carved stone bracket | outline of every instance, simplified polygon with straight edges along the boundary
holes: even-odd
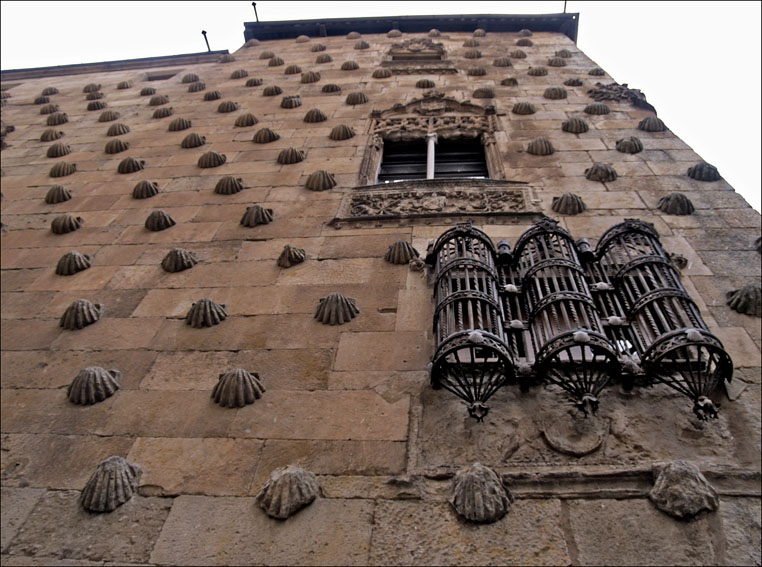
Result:
[[[329,223],[337,228],[342,222],[397,220],[411,220],[442,217],[456,217],[461,220],[465,217],[508,217],[518,215],[538,215],[542,212],[531,203],[530,185],[518,182],[478,179],[436,179],[432,180],[415,180],[359,187],[344,195],[337,216]]]

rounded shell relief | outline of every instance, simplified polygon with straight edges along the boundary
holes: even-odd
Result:
[[[284,520],[315,500],[319,493],[320,489],[315,476],[312,472],[293,466],[287,466],[273,471],[269,479],[256,496],[256,500],[260,507],[271,517]]]
[[[265,389],[259,378],[258,373],[251,373],[241,368],[228,371],[219,375],[219,379],[212,392],[211,396],[220,406],[233,408],[240,407],[253,403],[263,395]]]
[[[114,394],[120,388],[118,380],[121,378],[121,372],[117,370],[106,370],[100,367],[87,367],[80,371],[68,387],[67,392],[68,399],[73,403],[81,405],[91,405],[104,400]]]
[[[108,512],[112,511],[129,500],[137,490],[139,478],[142,473],[140,465],[130,463],[120,456],[112,456],[101,462],[94,473],[90,478],[82,492],[80,502],[85,509],[92,512]]]
[[[473,465],[460,470],[456,475],[450,502],[459,515],[472,522],[489,523],[499,520],[507,513],[513,501],[512,496],[503,486],[500,480],[495,472],[479,463],[474,463]]]

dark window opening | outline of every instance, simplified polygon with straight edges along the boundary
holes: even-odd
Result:
[[[395,142],[387,141],[384,145],[382,161],[378,177],[378,183],[384,183],[414,179],[426,179],[427,149],[426,141],[422,139],[410,142]]]
[[[484,179],[489,178],[489,174],[483,146],[478,138],[473,139],[453,140],[440,139],[434,147],[434,179],[449,178],[471,178]],[[384,183],[416,179],[427,179],[427,156],[428,146],[426,141],[422,139],[413,141],[399,142],[386,141],[384,145],[383,155],[377,182]]]

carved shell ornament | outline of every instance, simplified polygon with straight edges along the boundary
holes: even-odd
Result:
[[[392,76],[392,73],[390,69],[384,68],[380,68],[378,69],[377,69],[373,72],[372,77],[376,79],[381,79],[388,78]]]
[[[159,119],[166,118],[173,115],[173,107],[162,107],[153,112],[152,119]]]
[[[128,80],[129,81],[122,81],[118,83],[116,88],[119,90],[123,90],[128,89],[133,87],[133,82]]]
[[[326,54],[321,54],[316,57],[315,63],[316,61],[316,64],[324,64],[329,63],[333,61],[333,59],[330,55]]]
[[[111,137],[123,135],[130,132],[130,128],[126,124],[120,123],[116,123],[111,125],[107,131],[107,136]]]
[[[355,44],[355,49],[369,49],[371,44],[364,40],[361,40],[356,43]]]
[[[199,262],[195,254],[187,250],[180,248],[174,248],[163,258],[161,265],[163,270],[170,273],[175,273],[189,269]]]
[[[218,167],[226,163],[226,156],[213,151],[210,151],[203,154],[198,160],[197,164],[199,168],[211,168]]]
[[[352,138],[355,134],[354,130],[349,126],[342,124],[334,127],[329,134],[329,138],[336,141],[340,141]]]
[[[581,86],[583,85],[583,81],[581,79],[577,78],[571,78],[566,80],[563,84],[566,86],[576,87]]]
[[[292,466],[288,466],[276,469],[272,472],[269,478],[256,497],[256,502],[269,516],[277,519],[284,520],[311,503],[316,499],[320,491],[315,475],[309,471]]]
[[[116,120],[120,117],[120,113],[112,110],[103,112],[99,117],[97,121],[102,123]]]
[[[589,126],[587,122],[583,118],[577,117],[572,117],[567,120],[562,122],[562,130],[566,132],[578,134],[579,133],[584,133],[589,130]]]
[[[360,39],[362,35],[358,32],[356,31],[352,31],[347,34],[346,39],[350,39],[351,40],[356,39]]]
[[[310,41],[310,40],[309,36],[305,35],[300,35],[296,38],[295,42],[298,43],[305,43]]]
[[[40,114],[43,115],[48,115],[59,111],[59,105],[55,104],[46,104],[46,105],[40,108]]]
[[[538,137],[529,142],[527,148],[527,152],[532,155],[543,156],[554,154],[555,150],[549,139],[542,137]]]
[[[757,284],[749,284],[740,289],[727,292],[726,297],[728,306],[739,313],[757,317],[762,317],[762,288]]]
[[[591,76],[603,76],[605,75],[605,71],[603,69],[599,68],[592,68],[594,69],[590,70],[588,74]]]
[[[248,73],[246,70],[240,69],[232,72],[230,76],[230,79],[234,80],[248,77]]]
[[[157,182],[153,182],[146,180],[142,180],[137,183],[133,189],[132,196],[135,199],[144,199],[152,197],[156,195],[160,192],[159,186]]]
[[[359,312],[354,299],[346,297],[339,293],[335,292],[320,300],[314,317],[323,324],[336,325],[342,325],[352,320]]]
[[[325,45],[323,44],[317,43],[319,44],[315,44],[310,48],[310,52],[321,52],[326,50],[327,49]]]
[[[137,490],[139,479],[142,473],[140,465],[130,463],[120,456],[112,456],[101,462],[85,486],[80,497],[80,502],[83,508],[91,512],[110,512],[128,501]]]
[[[648,132],[658,132],[667,131],[667,127],[662,120],[655,116],[648,116],[639,122],[637,129]]]
[[[76,251],[72,251],[63,255],[59,260],[56,267],[55,274],[63,276],[70,276],[87,269],[91,267],[91,256],[82,254]]]
[[[206,85],[207,84],[202,81],[198,81],[200,82],[188,84],[188,92],[191,93],[199,93],[202,91],[206,90]]]
[[[103,151],[107,154],[114,154],[122,152],[130,148],[130,143],[120,138],[115,139],[110,141],[108,141]]]
[[[313,71],[308,71],[301,74],[301,83],[306,84],[314,83],[320,81],[320,73]]]
[[[300,66],[292,64],[292,65],[287,66],[283,73],[287,75],[298,74],[302,72],[302,68]]]
[[[306,188],[313,191],[323,191],[331,189],[336,186],[337,183],[334,176],[324,170],[318,170],[309,176],[305,184]]]
[[[188,149],[199,147],[206,143],[206,138],[196,133],[190,133],[182,140],[181,144],[181,148]]]
[[[46,122],[48,126],[55,126],[69,122],[68,121],[68,114],[61,112],[55,112],[57,113],[50,114],[47,119]]]
[[[468,59],[477,59],[482,57],[482,53],[479,50],[475,49],[469,49],[464,53],[464,57]]]
[[[617,179],[618,175],[614,168],[607,164],[597,162],[591,167],[585,170],[585,177],[589,180],[601,182],[610,182]]]
[[[578,195],[571,193],[566,193],[561,196],[553,197],[551,209],[559,214],[570,215],[576,215],[585,211],[587,207],[583,201]]]
[[[527,58],[527,54],[522,50],[518,49],[514,50],[509,53],[509,57],[513,58],[514,59],[523,59]]]
[[[216,91],[209,91],[204,94],[203,99],[205,101],[213,101],[222,98],[222,95],[220,91],[214,90]]]
[[[552,57],[548,59],[547,64],[550,67],[563,67],[567,65],[567,64],[564,58],[558,57]]]
[[[264,51],[260,53],[259,59],[263,60],[266,59],[270,59],[276,56],[275,55],[274,53],[270,51]]]
[[[257,124],[259,121],[252,113],[246,113],[239,116],[234,123],[235,127],[249,127]]]
[[[260,225],[272,223],[273,217],[273,209],[266,209],[256,204],[247,208],[240,222],[241,225],[248,227],[254,227]]]
[[[63,131],[59,131],[52,129],[46,129],[40,137],[40,141],[46,142],[53,141],[59,139],[65,135]]]
[[[239,109],[240,105],[236,102],[230,101],[225,101],[220,103],[217,110],[220,113],[226,113],[233,112]]]
[[[260,43],[258,39],[252,38],[247,41],[244,45],[244,47],[249,48],[258,46]]]
[[[171,121],[168,127],[168,131],[181,131],[190,128],[192,124],[191,120],[182,117],[178,117]]]
[[[282,165],[286,165],[298,163],[305,159],[305,153],[301,150],[291,147],[282,150],[279,154],[277,158],[277,162]]]
[[[277,266],[284,268],[289,268],[297,264],[304,262],[306,258],[306,253],[304,249],[299,248],[286,244],[277,261]]]
[[[214,190],[215,194],[228,195],[236,194],[244,189],[243,179],[239,177],[238,178],[228,175],[222,177],[217,183]]]
[[[527,73],[530,76],[546,76],[548,75],[548,71],[545,67],[539,66],[535,66],[537,67],[530,67]]]
[[[87,110],[91,112],[95,111],[96,110],[102,110],[108,106],[109,105],[101,100],[95,100],[95,101],[87,103]]]
[[[271,85],[266,87],[263,89],[263,96],[276,96],[282,93],[283,92],[281,88],[279,86],[275,85]]]
[[[281,137],[269,128],[262,128],[256,132],[253,138],[253,142],[263,144],[272,142],[277,140]]]
[[[237,368],[221,374],[220,373],[218,382],[214,387],[211,396],[220,406],[232,408],[241,407],[253,403],[263,395],[265,389],[257,372],[251,373],[243,369]]]
[[[495,98],[495,92],[493,88],[487,87],[482,87],[475,90],[472,95],[473,98],[482,99]]]
[[[74,217],[70,215],[63,215],[53,219],[51,223],[51,231],[55,234],[64,234],[78,230],[84,223],[82,217]]]
[[[175,225],[176,223],[171,217],[171,216],[164,211],[161,210],[151,211],[144,224],[145,228],[153,232],[157,232],[165,230]]]
[[[316,123],[326,121],[328,118],[326,114],[319,109],[315,108],[316,109],[312,109],[306,113],[303,120],[307,123]]]
[[[716,167],[703,161],[687,169],[687,174],[690,178],[702,181],[716,181],[722,179]]]
[[[516,87],[520,84],[519,83],[517,79],[513,77],[507,77],[500,82],[501,86]]]
[[[470,76],[484,76],[488,73],[484,67],[470,67],[467,71],[467,75]]]
[[[386,33],[388,38],[395,38],[400,37],[402,36],[402,32],[398,29],[393,29]]]
[[[56,204],[68,201],[68,200],[72,199],[73,195],[72,192],[62,185],[55,185],[50,188],[46,194],[45,201],[48,204]]]
[[[301,95],[292,95],[288,96],[283,96],[281,103],[281,108],[288,109],[296,108],[301,106],[302,102],[300,96]]]
[[[416,82],[415,86],[418,88],[427,89],[431,89],[435,87],[435,82],[429,79],[421,79]]]
[[[57,94],[59,94],[60,90],[55,87],[47,87],[42,90],[41,95],[44,96],[49,96]]]
[[[233,55],[229,54],[222,54],[218,59],[218,63],[229,63],[234,62],[237,60],[236,59]]]
[[[606,115],[610,113],[610,109],[605,103],[599,102],[594,102],[587,105],[584,109],[584,113],[591,115]]]
[[[169,103],[169,97],[166,95],[154,95],[149,101],[149,106],[160,106]]]
[[[511,494],[504,488],[499,478],[495,472],[479,463],[474,464],[461,470],[455,476],[450,503],[460,516],[472,522],[487,523],[495,522],[504,516],[510,508],[513,501]]]
[[[567,99],[568,94],[565,88],[559,87],[549,87],[544,90],[543,96],[544,98],[552,100]]]
[[[412,260],[419,257],[418,251],[410,244],[404,240],[399,240],[392,244],[387,251],[384,258],[387,262],[400,265],[407,264]]]
[[[143,87],[140,92],[140,96],[150,96],[156,94],[156,89],[152,87]]]
[[[268,66],[271,67],[281,66],[285,64],[285,61],[281,58],[277,56],[271,57],[268,63]]]
[[[521,39],[517,40],[516,45],[520,47],[530,47],[534,45],[532,41],[528,39]]]
[[[186,84],[198,82],[201,80],[200,78],[197,74],[193,73],[188,73],[183,76],[181,80],[181,84]]]
[[[113,395],[120,387],[118,380],[120,379],[122,373],[117,370],[106,370],[100,367],[95,366],[82,369],[70,384],[67,390],[67,398],[73,403],[80,405],[91,405],[102,401]]]
[[[219,304],[207,298],[202,299],[193,303],[185,319],[186,323],[194,328],[200,328],[211,327],[219,324],[225,320],[228,315],[225,304]]]
[[[616,141],[616,147],[617,151],[624,153],[635,154],[641,152],[644,148],[643,144],[639,138],[632,136],[630,137],[624,138]]]
[[[62,157],[69,154],[72,150],[70,146],[64,143],[58,142],[51,145],[48,149],[46,154],[48,158],[57,158]]]
[[[481,44],[479,44],[478,40],[472,38],[468,38],[463,42],[463,47],[477,47]]]
[[[340,69],[343,71],[350,71],[357,70],[359,69],[359,65],[355,61],[351,60],[347,61],[346,61],[341,65]]]
[[[87,101],[96,100],[100,99],[104,97],[103,93],[99,92],[91,92],[93,93],[88,93],[85,98]]]
[[[498,67],[511,67],[512,65],[510,58],[506,57],[500,57],[493,60],[493,66]]]
[[[117,169],[118,173],[123,174],[128,174],[136,172],[144,169],[145,165],[145,160],[138,160],[132,157],[128,157],[123,160],[119,164]]]
[[[518,102],[513,105],[512,111],[514,114],[523,115],[529,115],[533,114],[537,111],[535,107],[532,103],[526,102]]]
[[[264,83],[262,78],[249,78],[245,84],[246,87],[255,87],[260,86]]]
[[[690,200],[683,193],[673,193],[663,197],[659,200],[657,208],[666,214],[675,215],[681,215],[683,216],[692,214],[694,212],[695,208]]]
[[[84,299],[77,299],[66,309],[59,322],[59,326],[68,330],[79,330],[98,321],[102,314],[104,309],[104,304],[94,304],[88,300]]]

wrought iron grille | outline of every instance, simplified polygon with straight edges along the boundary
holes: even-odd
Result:
[[[575,242],[570,234],[551,219],[544,218],[520,236],[512,253],[508,241],[499,242],[496,250],[485,233],[466,223],[442,233],[426,258],[436,277],[434,331],[436,346],[430,377],[434,388],[445,388],[466,401],[470,415],[480,420],[488,413],[487,400],[499,387],[516,380],[523,390],[542,381],[561,386],[585,414],[597,412],[601,391],[613,378],[628,387],[660,381],[692,399],[695,414],[702,419],[718,416],[709,394],[724,379],[732,379],[732,362],[718,339],[711,335],[651,225],[631,218],[613,227],[602,236],[594,252],[585,238]]]

